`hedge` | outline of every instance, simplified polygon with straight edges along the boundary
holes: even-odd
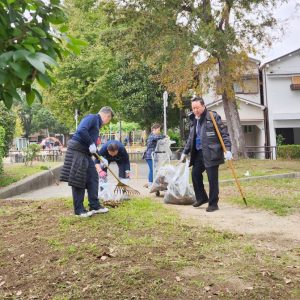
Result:
[[[3,172],[3,165],[2,163],[4,155],[5,139],[5,130],[4,128],[0,126],[0,176]]]
[[[289,159],[300,159],[300,145],[298,144],[296,145],[282,145],[278,146],[277,151],[277,156],[278,158]]]

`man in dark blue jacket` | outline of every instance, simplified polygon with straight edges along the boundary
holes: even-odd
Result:
[[[99,135],[99,131],[102,126],[109,123],[114,114],[110,107],[102,107],[98,114],[90,114],[83,118],[71,140],[69,141],[63,168],[61,172],[60,180],[68,182],[72,188],[73,202],[75,214],[84,217],[88,217],[96,213],[104,213],[108,211],[108,209],[101,206],[99,202],[98,193],[98,176],[94,162],[91,157],[96,151],[96,143]],[[83,204],[84,200],[85,190],[87,188],[90,212],[86,211]]]
[[[112,140],[113,141],[109,141],[103,145],[99,151],[97,151],[98,155],[103,157],[107,161],[103,162],[107,165],[108,165],[112,162],[116,162],[118,166],[119,170],[119,177],[122,179],[126,179],[130,177],[130,167],[129,156],[126,150],[126,149],[122,143],[118,141]],[[100,162],[99,160],[95,160],[96,168],[99,174],[102,170],[107,171],[105,167],[103,168],[100,167]]]

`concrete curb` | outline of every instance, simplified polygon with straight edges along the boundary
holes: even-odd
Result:
[[[48,170],[41,172],[25,178],[4,188],[0,190],[0,199],[4,199],[8,198],[25,193],[45,187],[46,187],[53,184],[59,180],[60,170],[61,172],[62,166],[63,165],[60,165],[56,167],[52,169],[51,168],[52,173]]]
[[[247,181],[263,179],[267,179],[282,178],[300,178],[300,172],[294,172],[292,173],[275,174],[271,175],[257,176],[242,178],[238,178],[239,181]],[[230,179],[228,180],[222,180],[218,181],[221,183],[234,182],[236,181],[234,179]]]

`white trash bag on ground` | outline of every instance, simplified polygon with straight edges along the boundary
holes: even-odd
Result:
[[[114,191],[115,189],[115,184],[108,182],[101,182],[101,180],[99,180],[99,185],[98,194],[99,200],[103,200],[103,204],[105,204],[105,202],[114,201],[118,201],[129,200],[128,195],[127,195],[122,192],[115,193]]]
[[[150,190],[150,193],[153,193],[159,191],[166,191],[169,183],[175,175],[176,169],[175,167],[169,164],[159,168],[159,170],[157,172]]]
[[[164,202],[168,204],[174,204],[189,205],[195,202],[195,196],[193,188],[190,186],[189,181],[190,172],[189,171],[189,162],[187,159],[184,165],[183,163],[177,166],[174,177],[170,181],[167,187],[167,191],[164,196]]]

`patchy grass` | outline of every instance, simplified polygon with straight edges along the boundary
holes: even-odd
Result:
[[[50,167],[52,168],[60,164],[59,162],[34,162],[32,166],[26,166],[22,163],[15,164],[4,164],[4,172],[0,178],[0,188],[3,187],[7,186],[24,178],[37,173],[40,172],[45,171],[46,168]]]
[[[72,200],[59,199],[40,202],[20,201],[0,201],[1,216],[0,223],[2,230],[0,249],[0,298],[73,299],[194,299],[206,298],[243,299],[299,299],[299,259],[300,249],[287,242],[285,249],[275,251],[266,247],[258,247],[256,242],[247,236],[217,231],[209,227],[202,228],[184,225],[178,215],[150,199],[138,199],[129,201],[116,209],[111,209],[108,214],[94,216],[87,219],[82,219],[72,215]]]
[[[280,174],[294,172],[300,172],[300,160],[266,160],[244,159],[246,160],[233,161],[234,165],[238,178],[248,177],[244,175],[248,170],[251,176],[263,176],[267,175]],[[225,161],[225,164],[220,166],[220,180],[233,179],[231,170]]]
[[[249,207],[262,208],[273,212],[278,215],[282,216],[294,213],[300,213],[300,178],[285,178],[277,179],[269,179],[246,181],[240,182],[243,190],[245,193],[247,202]],[[244,205],[241,199],[241,197],[234,183],[228,184],[223,183],[221,186],[222,199],[237,204]]]

